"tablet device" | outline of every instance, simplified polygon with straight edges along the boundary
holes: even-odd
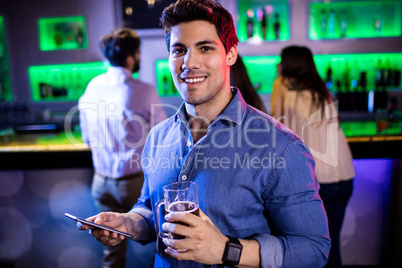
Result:
[[[64,215],[69,218],[78,222],[94,227],[110,231],[110,232],[114,232],[118,234],[122,235],[129,238],[133,238],[134,237],[130,234],[119,231],[109,227],[97,224],[75,216],[68,213],[65,213]]]

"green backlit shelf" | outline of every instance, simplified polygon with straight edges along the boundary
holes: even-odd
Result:
[[[363,53],[361,54],[343,54],[315,55],[314,60],[321,78],[327,83],[327,87],[332,91],[339,92],[362,90],[363,85],[367,91],[373,90],[379,86],[377,80],[379,72],[383,76],[389,72],[388,80],[382,82],[381,87],[387,89],[401,89],[402,53]],[[277,75],[276,65],[280,62],[280,56],[244,56],[243,60],[246,66],[249,77],[254,87],[259,94],[271,93],[273,83]],[[172,80],[168,65],[168,59],[165,59],[156,61],[156,76],[159,96],[178,96]],[[331,79],[328,78],[328,69],[331,68]],[[362,73],[365,73],[365,83],[362,82]]]
[[[237,34],[240,41],[259,42],[266,40],[266,41],[281,40],[281,41],[289,39],[289,8],[287,0],[239,0],[238,3],[238,30]]]
[[[71,17],[42,18],[38,19],[39,33],[39,44],[40,50],[45,51],[60,50],[83,49],[88,47],[87,35],[86,30],[85,17],[81,16],[75,16]]]
[[[171,73],[169,69],[169,63],[168,59],[160,59],[162,60],[157,60],[155,64],[156,69],[157,89],[159,96],[167,97],[168,96],[179,96],[179,94],[174,85]]]
[[[396,121],[391,122],[387,122],[387,128],[380,133],[377,128],[377,121],[368,121],[364,122],[360,121],[349,121],[347,122],[341,122],[340,124],[343,131],[346,137],[362,137],[377,136],[390,135],[388,136],[397,135],[402,135],[402,122]]]
[[[390,0],[372,1],[331,1],[311,2],[309,12],[309,38],[313,40],[324,39],[355,38],[369,38],[392,37],[398,37],[402,35],[402,28],[401,11],[402,1],[398,0]]]
[[[33,101],[76,101],[83,94],[88,83],[91,79],[100,74],[106,72],[108,65],[102,62],[94,62],[90,63],[62,64],[55,65],[35,66],[29,67],[29,76],[32,98]]]
[[[6,100],[9,101],[13,100],[12,88],[11,84],[9,64],[7,45],[5,31],[4,19],[1,15],[0,18],[0,101]]]
[[[109,64],[104,62],[93,62],[89,63],[81,63],[65,64],[36,66],[32,66],[28,69],[31,90],[32,100],[35,101],[77,101],[84,92],[91,79],[98,75],[107,71]],[[134,73],[132,78],[138,78],[138,73]]]
[[[361,54],[343,54],[321,55],[315,55],[314,58],[318,71],[322,79],[327,82],[327,86],[330,90],[340,92],[362,90],[373,90],[379,87],[387,89],[401,89],[402,53],[363,53]],[[331,68],[331,78],[328,78],[328,69]],[[362,73],[364,73],[365,79],[364,84],[362,84]],[[381,81],[377,81],[381,75]]]

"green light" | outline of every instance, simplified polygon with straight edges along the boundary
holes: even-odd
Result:
[[[91,79],[100,74],[105,73],[110,65],[105,62],[92,62],[90,63],[84,63],[62,64],[55,65],[33,66],[29,67],[28,71],[32,96],[32,100],[37,101],[77,101],[84,92]],[[139,75],[137,73],[133,73],[133,78],[137,79]]]
[[[10,101],[13,100],[12,89],[10,75],[9,63],[7,45],[6,38],[5,34],[4,19],[1,15],[0,18],[0,100],[6,100]]]
[[[280,56],[255,56],[253,57],[243,57],[243,60],[246,66],[248,74],[252,83],[254,87],[258,93],[271,93],[272,89],[272,85],[274,81],[277,76],[276,66],[280,61]]]
[[[313,40],[322,39],[355,38],[395,37],[401,36],[402,32],[401,9],[402,4],[400,0],[383,0],[381,1],[364,1],[314,2],[310,3],[309,30],[309,38]]]
[[[342,92],[346,90],[345,74],[347,74],[350,84],[354,75],[356,75],[358,79],[361,72],[366,72],[366,83],[367,85],[366,90],[371,90],[375,89],[375,75],[376,69],[381,68],[383,69],[388,68],[392,70],[402,70],[402,53],[369,53],[367,54],[344,54],[322,55],[315,55],[314,58],[318,72],[323,80],[325,81],[328,68],[330,66],[332,70],[332,77],[335,85],[338,80],[340,84],[340,88],[335,88]],[[398,85],[389,86],[387,89],[400,89],[400,84]],[[349,83],[349,90],[354,91]]]
[[[157,60],[155,65],[156,69],[156,71],[157,87],[159,96],[179,96],[179,94],[174,85],[171,73],[169,69],[169,60],[167,59],[163,59],[161,60]]]
[[[45,51],[57,50],[80,49],[84,49],[88,47],[88,44],[86,31],[85,18],[82,16],[75,16],[73,17],[42,18],[38,20],[39,32],[39,42],[40,50]]]
[[[287,0],[277,0],[273,1],[259,0],[238,0],[238,30],[237,34],[240,41],[248,41],[257,43],[262,42],[265,40],[269,41],[278,40],[288,40],[290,36],[289,31],[289,9]],[[248,37],[248,23],[252,23],[253,33],[252,38]],[[276,38],[275,29],[275,24],[279,23],[279,36]],[[263,33],[264,26],[263,21],[265,21],[265,33]]]

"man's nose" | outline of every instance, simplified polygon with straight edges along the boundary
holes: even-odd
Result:
[[[189,50],[188,50],[184,58],[183,66],[183,69],[191,70],[192,69],[197,69],[201,66],[199,57],[198,56],[196,53]]]

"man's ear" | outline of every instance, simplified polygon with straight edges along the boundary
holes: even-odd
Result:
[[[135,63],[135,60],[133,56],[132,55],[128,55],[130,56],[127,56],[125,63],[125,67],[129,69],[131,69],[132,65],[133,67]]]
[[[236,62],[238,53],[237,46],[235,45],[236,46],[232,46],[228,52],[226,56],[226,64],[229,66],[231,66]]]

